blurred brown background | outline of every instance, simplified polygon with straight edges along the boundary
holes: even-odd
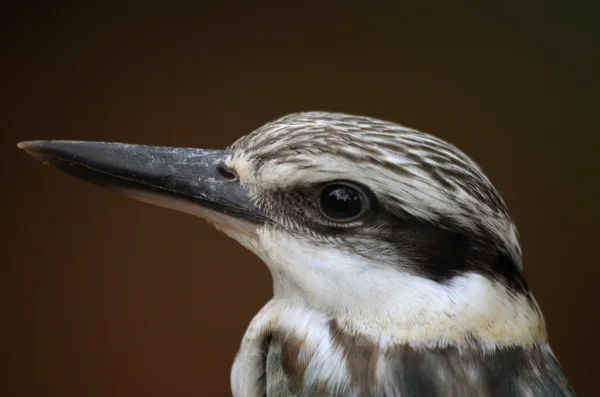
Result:
[[[49,138],[115,141],[164,145],[221,148],[266,122],[287,113],[306,110],[329,110],[379,117],[431,132],[456,144],[478,161],[503,195],[520,228],[527,276],[547,318],[552,346],[581,397],[597,395],[596,375],[600,370],[597,320],[598,314],[598,170],[599,14],[598,5],[549,1],[538,4],[513,1],[500,6],[464,6],[441,2],[419,6],[363,4],[257,7],[233,5],[183,5],[117,4],[57,6],[11,5],[1,10],[3,87],[1,160],[2,166],[1,365],[0,394],[4,396],[229,396],[229,369],[247,323],[271,295],[270,274],[257,258],[198,219],[142,204],[96,188],[41,165],[14,146],[18,141]]]

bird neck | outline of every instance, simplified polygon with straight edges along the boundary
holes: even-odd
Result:
[[[328,245],[317,247],[287,234],[268,230],[261,234],[259,243],[252,241],[246,245],[262,259],[270,270],[273,280],[275,298],[294,310],[319,313],[329,318],[334,318],[350,330],[377,338],[383,335],[398,344],[437,346],[467,343],[473,339],[491,347],[515,344],[530,345],[546,339],[545,323],[537,304],[529,291],[515,292],[503,283],[476,273],[464,273],[442,283],[411,272],[406,266],[371,261],[363,256],[353,254]]]
[[[470,302],[453,302],[452,306],[440,307],[425,305],[418,308],[388,303],[370,311],[359,307],[344,307],[343,310],[311,306],[305,301],[294,296],[275,296],[272,302],[277,302],[278,311],[275,316],[283,329],[298,330],[301,324],[318,324],[327,333],[332,321],[348,335],[361,335],[379,343],[383,341],[390,345],[402,345],[433,348],[455,347],[461,349],[474,347],[492,350],[500,347],[521,346],[535,346],[548,340],[544,320],[533,297],[504,297],[487,302],[483,302],[486,298],[485,294],[479,298],[475,294]],[[459,306],[460,310],[449,310]]]
[[[515,345],[531,345],[547,340],[544,319],[535,300],[528,290],[516,292],[501,282],[476,273],[463,273],[443,283],[412,273],[404,266],[371,261],[362,256],[350,254],[330,246],[316,247],[285,233],[265,230],[255,239],[236,238],[262,259],[271,272],[275,300],[291,310],[304,313],[316,313],[330,319],[334,318],[348,330],[378,339],[384,337],[393,343],[424,346],[466,345],[475,340],[480,344],[492,347]]]
[[[342,324],[346,329],[378,339],[383,336],[398,344],[437,346],[470,344],[473,340],[490,347],[513,345],[532,345],[546,340],[545,321],[533,296],[529,293],[514,293],[501,284],[475,274],[458,276],[447,284],[442,284],[417,276],[395,272],[386,275],[385,268],[380,275],[374,270],[362,279],[354,274],[340,274],[335,279],[336,286],[323,284],[323,278],[317,273],[299,271],[295,276],[273,272],[274,296],[293,310],[319,313]]]

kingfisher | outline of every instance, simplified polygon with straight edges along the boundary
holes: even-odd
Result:
[[[77,177],[141,201],[200,216],[258,256],[271,271],[274,295],[250,322],[233,363],[229,381],[234,397],[329,396],[443,397],[468,396],[489,397],[576,396],[549,344],[544,317],[524,277],[518,232],[502,198],[478,165],[459,149],[439,138],[398,124],[368,117],[326,112],[300,112],[281,117],[239,139],[225,150],[164,147],[117,143],[53,140],[20,142],[17,146],[41,161]]]

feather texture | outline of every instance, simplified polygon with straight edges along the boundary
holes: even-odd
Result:
[[[349,384],[334,386],[324,379],[309,383],[304,382],[302,375],[289,361],[295,361],[293,343],[279,337],[269,341],[266,365],[266,395],[272,397],[295,396],[300,397],[325,396],[348,397],[353,396],[410,397],[447,397],[466,396],[489,397],[527,397],[531,396],[568,397],[576,396],[560,366],[547,345],[527,349],[522,347],[502,348],[491,353],[475,349],[461,353],[455,348],[425,349],[406,346],[395,346],[384,355],[384,362],[378,368],[377,353],[377,346],[362,346],[354,344],[345,345],[349,377]]]
[[[290,318],[298,320],[298,326],[287,328],[284,322],[274,321],[273,310],[281,310],[281,303],[272,301],[267,306],[267,316],[257,316],[251,328],[258,332],[252,339],[246,338],[242,349],[249,349],[256,359],[251,366],[243,365],[255,378],[245,380],[245,385],[253,385],[252,390],[238,383],[239,389],[233,391],[235,396],[256,397],[265,395],[272,397],[294,396],[299,397],[325,396],[346,397],[362,396],[369,397],[446,397],[463,396],[496,397],[547,396],[552,397],[571,397],[575,394],[547,343],[543,341],[527,347],[516,345],[487,349],[474,342],[460,348],[455,346],[435,347],[390,343],[385,331],[375,337],[349,331],[335,319],[326,319],[318,314],[297,310]],[[286,313],[280,312],[280,318],[286,317]],[[248,353],[241,350],[242,357]]]
[[[453,396],[510,397],[530,396],[569,397],[576,396],[548,344],[544,318],[522,274],[521,250],[516,228],[502,199],[478,165],[453,145],[430,135],[386,121],[335,113],[309,112],[285,116],[262,127],[233,143],[227,165],[234,170],[258,207],[274,222],[259,226],[252,236],[223,230],[261,258],[272,273],[275,297],[255,316],[244,337],[230,376],[234,397],[332,396],[440,397]],[[341,180],[348,181],[364,190],[369,198],[368,215],[348,223],[330,222],[319,213],[319,194],[328,183]]]

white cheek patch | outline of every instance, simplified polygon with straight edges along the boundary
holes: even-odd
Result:
[[[259,229],[257,243],[252,250],[265,261],[273,276],[275,297],[297,307],[311,308],[336,318],[346,329],[379,339],[384,345],[400,343],[415,345],[443,346],[462,343],[470,336],[477,337],[490,348],[517,343],[526,346],[547,338],[543,318],[530,297],[521,294],[513,295],[501,284],[474,273],[464,274],[442,284],[418,275],[412,274],[382,257],[371,260],[336,248],[331,244],[320,244],[280,230],[265,228]]]

